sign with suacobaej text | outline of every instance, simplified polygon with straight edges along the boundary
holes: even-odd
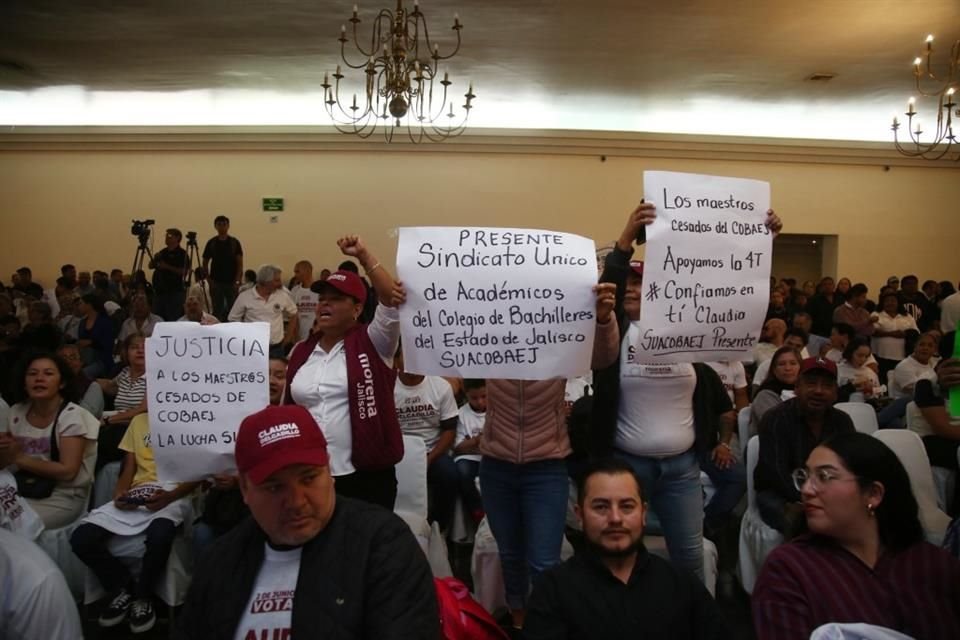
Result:
[[[169,322],[157,324],[151,337],[146,340],[147,401],[152,445],[160,482],[181,482],[198,480],[214,474],[235,471],[234,446],[236,430],[244,417],[269,405],[268,364],[270,338],[269,323],[228,323],[206,326],[190,322]]]
[[[644,200],[656,204],[656,219],[647,229],[638,340],[634,344],[636,361],[654,363],[750,359],[764,321],[768,304],[773,235],[765,225],[770,199],[769,183],[753,180],[680,173],[644,171]]]
[[[589,371],[595,331],[597,269],[593,240],[564,232],[527,229],[466,227],[417,227],[400,229],[396,270],[407,291],[406,303],[399,308],[405,369],[413,373],[472,378],[542,379],[579,376]]]

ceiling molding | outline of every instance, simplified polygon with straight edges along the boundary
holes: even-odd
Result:
[[[679,134],[643,134],[624,132],[498,129],[474,129],[458,138],[443,143],[416,145],[398,140],[388,144],[380,140],[363,140],[341,134],[331,127],[10,127],[0,128],[0,152],[74,151],[153,152],[224,151],[413,152],[474,154],[481,153],[659,158],[914,167],[960,170],[960,163],[948,160],[927,161],[903,157],[888,143],[685,135]]]

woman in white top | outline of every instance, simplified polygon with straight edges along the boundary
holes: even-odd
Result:
[[[896,399],[904,397],[912,399],[916,382],[922,379],[934,380],[936,378],[934,357],[937,352],[939,341],[934,333],[926,333],[917,340],[912,354],[901,361],[894,370],[890,392],[891,396]]]
[[[357,274],[341,270],[330,275],[326,280],[315,282],[311,288],[318,296],[316,319],[311,335],[294,347],[290,354],[287,372],[287,390],[283,402],[298,404],[308,409],[322,429],[327,441],[330,458],[330,469],[337,482],[338,494],[359,498],[392,509],[396,495],[396,476],[394,465],[359,470],[354,463],[357,450],[362,446],[369,454],[369,442],[354,443],[350,386],[347,337],[356,331],[368,292]],[[396,375],[391,368],[400,337],[399,315],[395,306],[404,300],[403,288],[367,249],[358,236],[347,236],[337,241],[342,253],[358,260],[378,293],[379,302],[372,322],[363,329],[382,363],[368,362],[375,386],[389,378],[389,399],[381,398],[388,406],[382,406],[376,415],[400,436],[393,400],[393,385]],[[365,400],[375,400],[376,394],[372,392]]]
[[[871,351],[866,339],[858,337],[851,341],[844,350],[842,359],[838,366],[838,386],[849,385],[866,396],[871,397],[879,393],[880,382],[876,373],[865,364],[871,355]]]
[[[43,478],[56,479],[52,494],[47,497],[27,500],[48,529],[60,528],[76,520],[82,512],[88,499],[96,457],[98,422],[89,412],[72,402],[72,369],[55,354],[39,353],[24,358],[16,377],[22,383],[17,391],[5,425],[0,425],[0,447],[6,448],[18,470]],[[54,439],[57,449],[55,457],[52,444]]]
[[[871,339],[871,348],[879,366],[879,376],[882,381],[886,381],[888,372],[893,370],[905,356],[906,335],[908,331],[919,331],[914,318],[906,313],[895,292],[882,295],[879,302],[880,312],[875,315],[873,322],[875,331]]]

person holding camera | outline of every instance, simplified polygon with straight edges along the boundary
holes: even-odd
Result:
[[[154,270],[153,279],[154,293],[154,312],[166,321],[176,321],[181,315],[184,302],[184,277],[187,266],[187,253],[181,246],[182,234],[180,230],[175,228],[166,229],[165,241],[166,247],[158,252],[152,261],[151,266]]]

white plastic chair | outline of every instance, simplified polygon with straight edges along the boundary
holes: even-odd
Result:
[[[739,539],[739,567],[742,586],[748,594],[752,593],[759,571],[770,552],[784,541],[783,535],[763,522],[757,507],[754,483],[754,472],[757,465],[759,452],[759,436],[752,436],[747,445],[747,491],[748,505],[742,520]]]
[[[946,529],[951,519],[938,506],[931,467],[922,441],[918,435],[910,430],[896,429],[883,429],[872,435],[882,441],[895,452],[909,475],[912,489],[919,506],[919,516],[928,541],[937,546],[941,546]]]
[[[749,440],[750,409],[750,405],[748,405],[740,410],[737,417],[738,427],[738,434],[740,451],[738,456],[738,460],[742,457],[742,453]]]
[[[423,439],[417,436],[403,435],[404,455],[401,461],[396,465],[397,487],[397,495],[394,507],[394,513],[404,513],[418,516],[426,521],[428,513],[427,482],[427,450]]]
[[[828,623],[816,628],[810,636],[810,640],[913,640],[911,637],[891,629],[884,627],[862,623]]]
[[[861,402],[845,402],[834,404],[835,408],[844,412],[850,416],[856,430],[861,433],[872,434],[876,432],[879,428],[876,412],[871,405]]]
[[[932,471],[938,504],[941,510],[946,511],[953,503],[954,493],[957,489],[957,474],[954,470],[941,467],[932,466]],[[906,407],[905,417],[907,429],[919,434],[931,428],[925,422],[920,409],[912,400]],[[960,450],[958,450],[958,458],[960,458]]]

